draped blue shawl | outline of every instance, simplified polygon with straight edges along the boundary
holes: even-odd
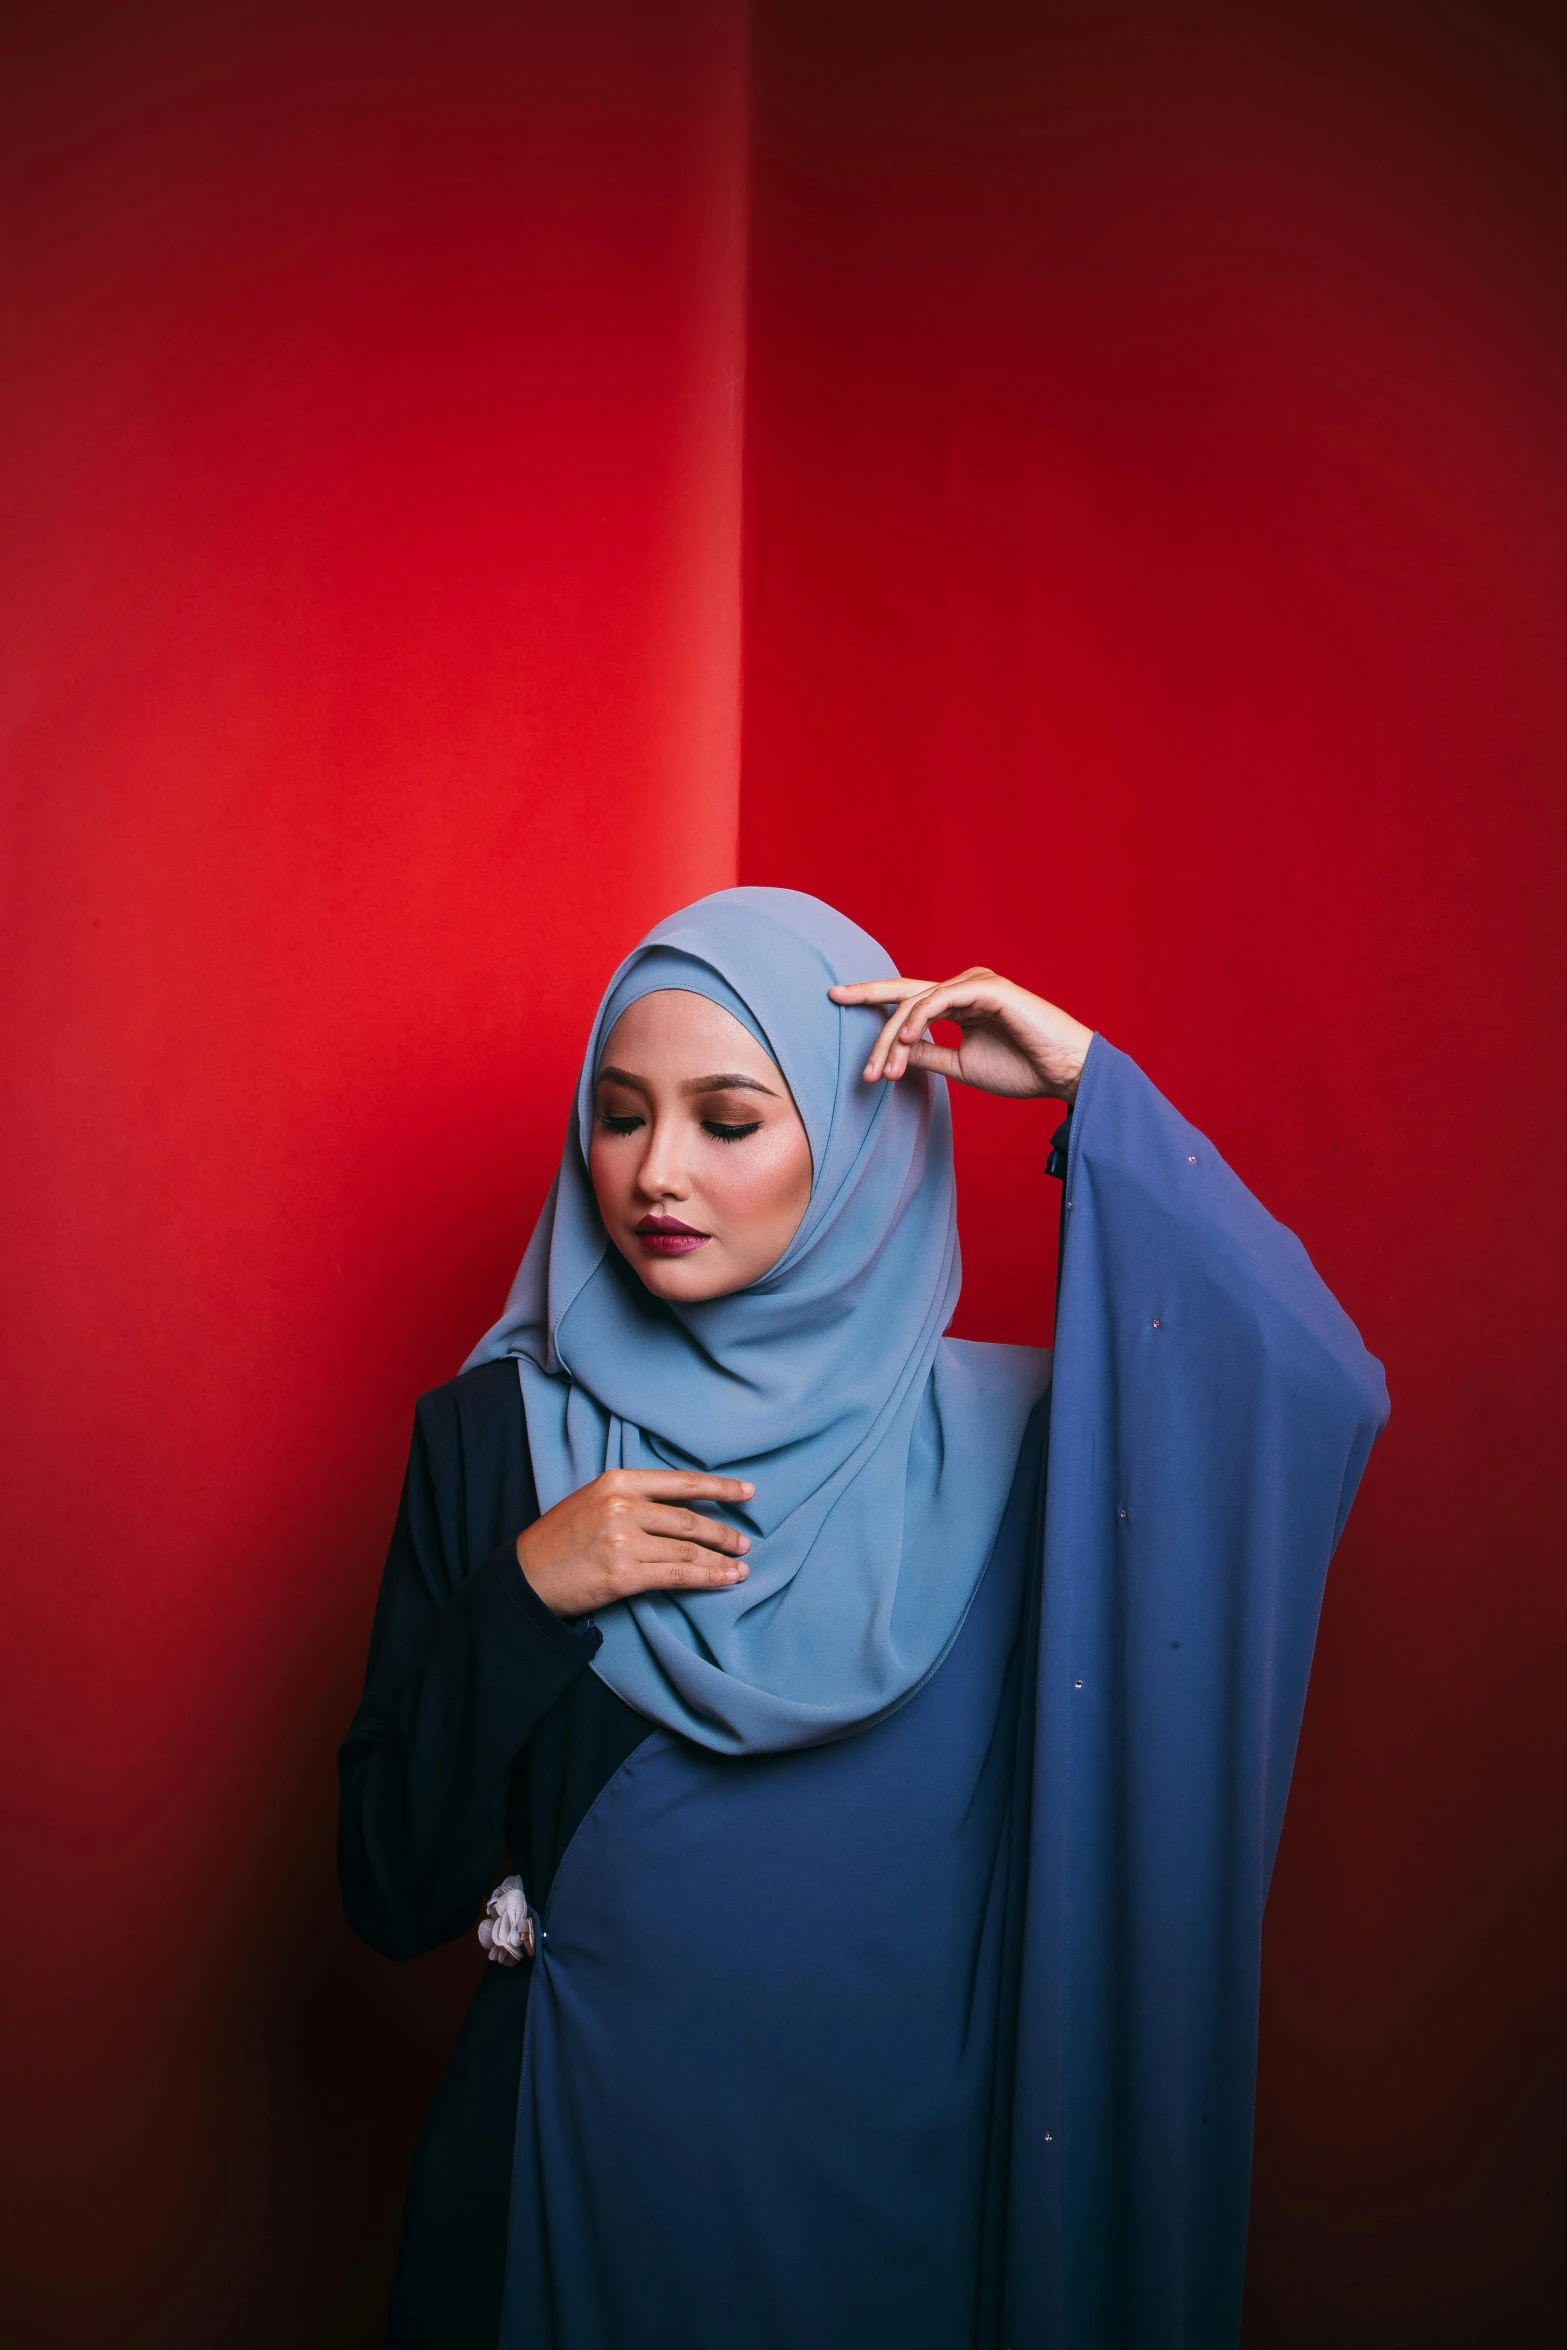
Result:
[[[881,1015],[830,1001],[829,986],[891,973],[886,951],[842,914],[797,891],[748,887],[714,893],[657,925],[613,976],[590,1035],[560,1166],[501,1317],[469,1361],[516,1356],[540,1504],[545,1510],[610,1467],[693,1467],[755,1481],[755,1498],[735,1519],[752,1535],[748,1580],[730,1588],[649,1593],[601,1610],[595,1672],[649,1719],[719,1753],[758,1753],[819,1745],[883,1718],[925,1684],[956,1639],[997,1534],[1028,1415],[1046,1383],[1040,1350],[964,1344],[944,1336],[960,1285],[950,1113],[944,1081],[917,1071],[895,1084],[867,1084],[862,1073]],[[811,1143],[812,1197],[792,1243],[769,1272],[741,1292],[693,1304],[668,1304],[647,1292],[608,1241],[587,1173],[597,1067],[614,1020],[644,993],[681,986],[723,1005],[766,1047],[787,1080]]]

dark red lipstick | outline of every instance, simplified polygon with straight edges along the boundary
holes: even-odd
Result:
[[[707,1243],[712,1236],[671,1217],[650,1215],[640,1220],[633,1229],[645,1248],[651,1253],[663,1256],[674,1256],[689,1253]]]

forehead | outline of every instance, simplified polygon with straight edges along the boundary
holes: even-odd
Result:
[[[654,990],[625,1009],[604,1041],[600,1058],[643,1075],[684,1077],[733,1072],[777,1082],[781,1073],[759,1043],[728,1011],[705,996],[684,990]]]

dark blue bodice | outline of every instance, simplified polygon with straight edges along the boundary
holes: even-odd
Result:
[[[871,1730],[824,1747],[748,1761],[720,1757],[656,1731],[606,1786],[567,1852],[553,1886],[531,1992],[519,2106],[503,2340],[508,2350],[926,2350],[960,2350],[993,2339],[1004,2117],[998,2106],[1018,1730],[1028,1560],[1036,1556],[1044,1420],[1035,1410],[1001,1536],[957,1640],[936,1675],[898,1712]]]

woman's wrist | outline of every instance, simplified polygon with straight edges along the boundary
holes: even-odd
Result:
[[[530,1536],[539,1522],[535,1520],[532,1526],[524,1529],[517,1537],[514,1546],[516,1561],[523,1578],[533,1595],[557,1620],[565,1621],[563,1611],[555,1605],[547,1589],[542,1588],[534,1568],[540,1563],[535,1559],[531,1568],[528,1548]]]
[[[1047,1097],[1057,1097],[1065,1101],[1069,1109],[1074,1105],[1087,1055],[1095,1033],[1065,1014],[1056,1014],[1060,1027],[1059,1037],[1052,1037],[1050,1051],[1038,1062],[1043,1089]]]

